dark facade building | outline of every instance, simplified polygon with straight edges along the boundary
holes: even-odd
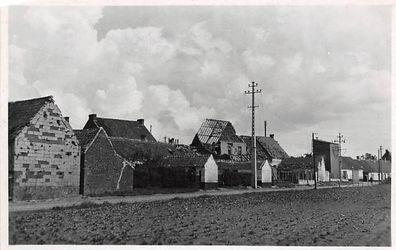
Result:
[[[320,161],[322,157],[324,158],[326,171],[329,171],[330,175],[330,178],[334,178],[338,179],[340,178],[339,169],[339,159],[338,155],[339,155],[338,145],[334,143],[316,139],[314,140],[313,141],[313,150],[315,157],[315,162],[316,162]]]
[[[136,121],[125,120],[105,118],[97,117],[97,114],[90,114],[89,119],[85,125],[83,129],[92,129],[96,128],[97,129],[101,127],[104,129],[109,137],[119,137],[131,139],[139,140],[143,141],[156,142],[155,138],[152,135],[147,129],[144,124],[144,119],[139,119]]]
[[[9,200],[16,200],[45,199],[58,197],[78,195],[79,183],[79,174],[80,152],[77,139],[68,121],[62,115],[60,110],[55,103],[52,96],[8,103],[8,124],[9,172],[8,178],[9,184]]]

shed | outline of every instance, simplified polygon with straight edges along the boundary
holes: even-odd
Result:
[[[173,168],[179,168],[194,169],[199,177],[200,184],[202,188],[209,189],[217,188],[218,184],[218,167],[212,155],[204,155],[200,156],[190,157],[180,156],[166,157],[161,160],[160,166],[163,166]]]

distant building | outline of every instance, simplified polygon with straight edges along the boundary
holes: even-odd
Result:
[[[95,128],[97,129],[101,127],[104,129],[109,137],[119,137],[139,140],[143,141],[156,142],[155,138],[152,135],[147,129],[144,124],[144,119],[139,119],[136,121],[125,120],[106,118],[97,117],[97,114],[90,114],[89,119],[85,125],[83,129],[91,129]]]
[[[52,95],[45,97],[21,101],[11,102],[8,105],[8,133],[9,137],[8,141],[9,155],[9,200],[16,200],[45,199],[73,195],[78,195],[80,171],[79,167],[80,161],[80,152],[77,139],[67,119],[63,117],[60,110],[54,102]]]
[[[342,171],[341,169],[342,177],[341,175],[343,181],[352,180],[354,179],[357,180],[369,181],[371,177],[374,181],[378,181],[380,177],[383,180],[391,177],[391,162],[384,160],[379,161],[377,160],[369,160],[353,159],[350,157],[342,157]],[[354,177],[355,174],[355,179]]]
[[[382,160],[391,161],[391,152],[390,151],[386,149],[384,155],[382,156]]]
[[[246,143],[237,135],[235,130],[231,122],[227,121],[218,120],[212,119],[206,119],[202,124],[195,136],[190,146],[197,148],[201,153],[206,154],[212,154],[216,159],[220,158],[239,161],[246,161]]]
[[[336,179],[340,179],[339,172],[339,159],[338,154],[339,156],[338,144],[321,140],[316,139],[314,140],[313,141],[313,150],[315,157],[315,162],[316,162],[320,161],[322,157],[324,158],[326,171],[329,171],[330,175],[330,178]]]
[[[133,164],[129,162],[116,153],[111,142],[103,128],[93,129],[74,130],[81,147],[80,183],[80,194],[85,195],[111,194],[117,191],[133,191],[133,172],[134,168]]]

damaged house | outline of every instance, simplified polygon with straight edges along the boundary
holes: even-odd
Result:
[[[211,155],[202,155],[192,150],[188,146],[157,142],[151,142],[119,137],[109,137],[117,153],[130,162],[138,161],[143,163],[135,167],[134,176],[134,188],[151,188],[155,187],[168,188],[197,188],[201,187],[206,188],[217,186],[217,166]],[[213,177],[213,173],[216,173],[216,177]]]
[[[202,124],[195,136],[191,144],[192,147],[197,148],[200,153],[205,154],[211,154],[217,159],[222,159],[236,161],[246,161],[246,143],[237,135],[235,130],[231,122],[227,121],[218,120],[212,119],[206,119]]]
[[[79,167],[80,161],[80,152],[77,139],[67,119],[63,117],[61,111],[55,103],[52,96],[13,102],[8,102],[8,125],[9,173],[8,177],[9,187],[9,200],[16,200],[46,199],[65,196],[78,195],[80,171]]]
[[[80,194],[85,195],[111,194],[117,191],[122,191],[131,192],[133,189],[133,177],[134,165],[120,156],[115,150],[109,138],[103,128],[93,129],[74,130],[81,147],[80,183]]]

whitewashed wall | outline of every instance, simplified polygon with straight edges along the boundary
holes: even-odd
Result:
[[[218,181],[218,167],[212,155],[210,155],[205,165],[204,174],[205,178],[203,182],[208,183],[217,183]]]
[[[271,183],[272,181],[272,170],[270,165],[268,161],[267,160],[260,166],[261,172],[261,179],[262,183]]]

